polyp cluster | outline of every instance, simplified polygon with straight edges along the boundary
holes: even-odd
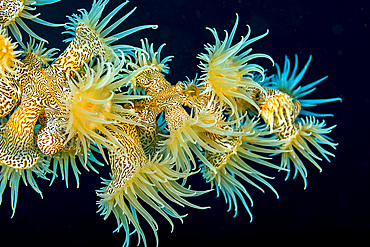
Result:
[[[97,190],[99,213],[105,218],[112,214],[117,218],[117,230],[123,228],[126,234],[124,246],[129,246],[130,234],[134,229],[146,247],[145,235],[138,221],[142,217],[152,228],[158,243],[158,224],[146,208],[151,207],[173,224],[171,218],[184,219],[174,208],[173,204],[201,209],[208,208],[194,205],[188,198],[214,192],[191,190],[187,177],[201,173],[205,181],[219,194],[223,195],[230,209],[238,210],[238,204],[242,204],[253,219],[248,204],[253,201],[246,188],[253,186],[263,191],[265,186],[278,194],[269,181],[273,178],[257,170],[261,165],[270,168],[272,172],[283,171],[302,176],[305,187],[307,173],[304,163],[312,164],[321,170],[319,163],[323,158],[329,161],[329,156],[335,156],[325,148],[335,149],[336,144],[327,136],[335,126],[326,127],[324,120],[317,119],[331,115],[312,112],[308,110],[318,104],[336,101],[341,98],[313,99],[306,98],[325,77],[313,82],[299,85],[311,61],[311,57],[299,73],[297,55],[293,69],[287,57],[282,71],[277,65],[277,74],[266,76],[266,70],[253,62],[257,57],[274,61],[269,55],[252,53],[249,45],[267,35],[266,33],[251,39],[249,26],[246,34],[236,43],[234,38],[238,23],[238,15],[232,30],[222,41],[215,29],[210,29],[216,44],[205,44],[205,52],[198,55],[201,76],[174,85],[165,80],[164,73],[168,73],[168,63],[173,57],[161,58],[162,45],[157,49],[145,38],[138,48],[121,43],[124,37],[147,28],[156,29],[156,25],[143,25],[113,34],[114,29],[133,13],[134,9],[111,24],[111,20],[128,2],[122,3],[105,16],[101,15],[109,0],[94,0],[90,11],[82,10],[68,17],[69,22],[61,25],[48,22],[30,13],[36,9],[32,5],[52,4],[60,0],[9,0],[0,2],[0,100],[0,200],[7,184],[11,191],[11,206],[14,214],[17,203],[19,180],[41,194],[35,177],[54,180],[60,174],[68,187],[68,172],[70,167],[78,183],[80,167],[97,172],[96,166],[111,165],[111,177],[102,179],[103,188]],[[72,37],[65,40],[70,45],[56,58],[59,49],[46,49],[44,45],[46,41],[28,28],[22,19],[28,19],[46,26],[63,26]],[[30,40],[25,44],[19,27],[29,34]],[[273,164],[273,156],[281,156],[281,164]]]

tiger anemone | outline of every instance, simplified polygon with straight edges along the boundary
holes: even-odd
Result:
[[[157,74],[161,73],[160,77],[164,79],[164,77],[162,73],[167,74],[169,71],[169,67],[167,63],[172,60],[173,56],[167,56],[161,60],[161,52],[166,43],[162,44],[155,52],[153,43],[149,43],[148,39],[141,39],[141,47],[135,48],[135,54],[128,57],[127,62],[126,68],[124,70],[127,75],[129,89],[129,93],[140,94],[144,94],[145,91],[141,84],[137,82],[138,75],[144,75],[146,70],[150,74],[150,70],[151,71]],[[143,80],[153,80],[153,78],[148,77],[146,78]],[[166,80],[157,80],[157,82],[163,82]]]
[[[155,25],[142,25],[125,30],[115,34],[110,34],[114,30],[132,14],[137,9],[134,8],[126,14],[119,17],[119,19],[112,24],[108,25],[111,20],[129,1],[125,1],[119,5],[107,15],[103,18],[102,15],[105,8],[109,1],[110,0],[94,0],[94,1],[89,12],[84,9],[79,9],[80,15],[74,14],[66,17],[71,21],[65,24],[66,31],[62,33],[70,34],[73,36],[62,41],[65,42],[69,42],[73,40],[76,35],[77,26],[82,24],[92,31],[101,41],[104,51],[104,58],[111,61],[122,52],[126,54],[134,55],[134,46],[123,44],[113,44],[113,43],[138,31],[150,28],[155,29],[159,26]]]
[[[18,27],[18,26],[25,31],[29,35],[34,38],[44,42],[48,43],[46,40],[40,37],[35,33],[24,23],[22,19],[28,19],[42,25],[53,27],[63,26],[65,24],[54,24],[41,19],[38,17],[40,14],[33,15],[27,11],[33,11],[37,8],[32,6],[37,5],[44,5],[51,4],[61,1],[59,0],[5,0],[0,2],[0,24],[7,30],[9,29],[17,41],[17,42],[22,43],[22,36],[21,32]]]
[[[17,204],[18,196],[19,182],[22,181],[27,187],[28,183],[36,193],[37,192],[42,197],[42,193],[36,181],[35,177],[44,179],[49,180],[46,176],[47,174],[53,172],[49,169],[50,161],[50,157],[42,154],[40,158],[37,163],[30,167],[24,169],[20,168],[14,168],[0,162],[1,171],[0,172],[0,206],[2,201],[2,196],[7,185],[9,185],[11,192],[11,205],[13,213],[11,217],[14,216]]]
[[[21,51],[17,51],[15,50],[17,47],[16,43],[11,43],[11,38],[7,37],[6,33],[4,29],[1,29],[0,34],[0,75],[5,76],[5,72],[12,73],[10,74],[15,73],[14,68],[13,70],[13,65],[16,60],[16,59],[21,53]]]
[[[135,48],[136,53],[134,57],[136,61],[128,63],[132,70],[137,70],[143,67],[151,67],[156,69],[162,72],[167,74],[169,71],[169,67],[166,62],[170,62],[172,60],[173,56],[168,56],[163,59],[161,59],[161,52],[165,44],[164,42],[155,52],[153,43],[149,43],[148,39],[146,38],[141,40],[141,48]]]
[[[314,117],[323,117],[334,116],[331,114],[325,114],[313,112],[307,109],[324,103],[328,103],[336,101],[341,101],[341,98],[313,99],[306,99],[307,96],[316,90],[316,86],[327,78],[327,76],[312,82],[302,85],[301,81],[307,70],[313,57],[311,55],[301,71],[298,70],[298,57],[296,54],[293,68],[289,60],[286,56],[283,70],[277,65],[277,73],[269,78],[266,83],[269,88],[263,93],[257,94],[257,101],[261,108],[261,116],[270,126],[270,128],[278,129],[278,137],[287,143],[282,145],[281,149],[289,152],[282,153],[281,167],[290,170],[291,163],[293,163],[294,169],[294,179],[298,173],[303,177],[305,189],[307,185],[307,171],[300,157],[307,159],[321,171],[321,167],[317,164],[316,160],[323,160],[318,155],[314,153],[310,147],[313,147],[330,163],[328,156],[335,156],[323,148],[322,145],[327,145],[335,149],[336,144],[327,136],[335,126],[325,128],[326,125],[324,121],[320,122]],[[303,118],[296,118],[300,115],[306,115],[309,117]],[[291,174],[288,171],[286,179]]]
[[[53,60],[53,57],[59,49],[55,48],[48,49],[44,47],[45,42],[41,42],[37,43],[34,41],[36,40],[31,38],[24,49],[23,53],[24,59],[21,61],[34,69],[40,69],[43,67],[47,67],[49,62]]]
[[[255,102],[251,99],[251,90],[257,88],[262,91],[264,90],[257,81],[253,81],[254,73],[258,73],[262,75],[262,81],[264,78],[264,70],[259,64],[248,63],[255,58],[266,58],[274,62],[269,55],[256,53],[257,54],[250,54],[253,49],[243,50],[250,44],[266,36],[268,31],[266,33],[251,39],[249,39],[251,31],[249,27],[248,34],[237,43],[232,45],[233,40],[237,27],[239,18],[236,14],[236,22],[229,36],[226,30],[225,39],[221,41],[215,29],[206,28],[212,32],[215,39],[215,45],[207,44],[204,46],[208,54],[202,53],[197,56],[201,61],[199,66],[203,74],[201,78],[208,86],[204,93],[212,92],[218,96],[221,102],[231,108],[231,115],[238,114],[236,99],[240,98],[251,104],[257,109],[259,109]]]
[[[123,115],[132,116],[135,112],[129,109],[125,109],[119,104],[131,104],[130,100],[134,99],[143,98],[140,96],[131,96],[124,93],[119,93],[118,90],[124,82],[119,73],[124,63],[124,59],[120,61],[117,58],[115,63],[105,62],[99,58],[89,64],[85,64],[79,72],[75,71],[74,76],[68,78],[68,84],[70,88],[70,93],[63,105],[65,116],[68,120],[65,127],[67,135],[66,143],[77,134],[77,147],[82,147],[84,156],[87,157],[91,142],[98,146],[99,150],[103,153],[102,146],[109,148],[114,144],[123,148],[113,137],[109,130],[112,130],[125,135],[117,126],[119,122],[123,123],[138,124]]]
[[[156,158],[148,161],[143,167],[138,169],[132,177],[120,189],[112,189],[110,180],[103,179],[103,188],[97,191],[98,195],[101,199],[98,202],[99,208],[98,212],[106,219],[113,213],[117,221],[117,227],[116,231],[118,232],[120,228],[123,228],[126,234],[126,238],[123,246],[128,246],[130,237],[132,233],[129,226],[131,223],[138,235],[139,243],[141,238],[147,247],[145,234],[139,222],[138,215],[142,216],[152,229],[158,244],[158,238],[157,231],[159,226],[151,214],[141,205],[143,202],[152,208],[165,218],[170,223],[173,232],[174,226],[170,216],[183,222],[182,218],[186,215],[180,215],[169,203],[174,203],[183,207],[187,206],[199,209],[205,209],[208,207],[199,207],[187,201],[184,197],[192,197],[204,194],[206,192],[195,191],[184,187],[176,181],[179,179],[185,179],[188,175],[171,170],[170,160],[167,158],[159,162]],[[107,194],[108,189],[113,190]]]
[[[282,153],[274,148],[279,146],[282,142],[276,137],[270,137],[268,131],[264,128],[257,126],[257,120],[250,120],[247,116],[244,125],[237,130],[244,134],[237,136],[228,136],[209,134],[209,137],[224,148],[225,152],[221,153],[215,153],[205,149],[205,156],[208,162],[212,165],[213,169],[203,163],[200,165],[203,176],[207,183],[210,183],[211,187],[216,189],[218,198],[222,192],[226,203],[229,205],[228,211],[234,210],[234,217],[236,217],[238,212],[238,201],[240,201],[250,216],[251,222],[253,218],[247,202],[249,200],[253,207],[253,201],[251,196],[248,192],[248,188],[253,186],[263,192],[264,190],[261,185],[266,186],[278,196],[277,192],[273,187],[266,179],[274,178],[266,175],[255,168],[257,164],[276,169],[281,169],[280,167],[270,163],[268,155]]]
[[[170,205],[173,204],[183,207],[187,206],[199,209],[205,209],[205,207],[200,207],[189,202],[185,198],[198,196],[203,194],[208,191],[197,191],[186,188],[177,182],[180,179],[185,179],[193,173],[178,172],[173,170],[173,159],[169,156],[164,157],[157,155],[147,159],[134,125],[128,124],[122,124],[120,127],[126,136],[116,133],[112,133],[117,140],[129,150],[130,155],[125,155],[119,147],[117,147],[118,153],[108,150],[112,171],[111,180],[103,179],[103,188],[97,191],[100,200],[98,201],[99,211],[105,220],[112,214],[116,217],[117,223],[117,227],[116,232],[123,228],[126,234],[124,246],[128,247],[130,236],[133,232],[137,233],[139,241],[138,246],[142,238],[145,247],[147,245],[145,235],[143,230],[139,221],[139,215],[149,224],[153,231],[158,247],[158,225],[152,214],[145,209],[145,205],[150,207],[165,218],[169,222],[173,229],[174,226],[171,217],[178,219],[182,222],[183,215],[181,215]],[[134,227],[134,231],[130,230],[130,225]]]
[[[239,135],[228,126],[234,124],[234,122],[224,122],[222,112],[221,110],[216,110],[216,100],[211,99],[206,106],[202,107],[201,110],[194,110],[192,116],[190,116],[183,110],[183,117],[182,126],[173,130],[169,127],[170,134],[166,140],[161,143],[162,151],[169,154],[175,158],[176,162],[176,170],[185,171],[190,171],[190,162],[196,167],[196,162],[193,156],[192,152],[207,166],[212,170],[216,170],[208,161],[201,152],[203,150],[207,150],[216,153],[222,153],[226,151],[223,146],[215,142],[209,137],[209,133],[220,135]],[[169,122],[166,117],[167,124]]]
[[[291,162],[295,168],[293,178],[295,178],[298,173],[302,176],[304,183],[304,188],[307,188],[307,170],[300,157],[302,156],[311,162],[314,166],[318,168],[321,173],[322,169],[315,160],[321,161],[322,159],[319,155],[320,155],[330,162],[329,156],[335,157],[335,155],[322,147],[324,145],[335,149],[338,144],[333,142],[332,139],[327,136],[336,125],[325,128],[326,124],[324,120],[320,123],[315,117],[311,116],[304,119],[302,117],[296,125],[295,123],[295,133],[289,138],[284,140],[285,142],[280,149],[290,152],[282,152],[281,167],[288,170],[286,180],[289,177],[291,169]],[[312,147],[318,151],[319,156],[313,152]]]
[[[290,96],[294,102],[299,100],[302,108],[299,114],[311,116],[321,117],[334,116],[331,114],[324,114],[312,112],[306,109],[317,106],[319,104],[328,103],[336,101],[342,101],[342,99],[338,97],[337,98],[317,99],[307,99],[306,96],[310,94],[316,90],[316,86],[323,81],[329,77],[325,76],[315,81],[302,85],[301,81],[305,74],[312,60],[312,56],[310,55],[308,60],[301,71],[298,73],[298,57],[299,56],[295,55],[295,59],[294,66],[291,71],[291,65],[290,61],[286,55],[285,59],[284,68],[280,69],[279,65],[276,63],[277,74],[273,75],[267,80],[270,87],[278,90]]]

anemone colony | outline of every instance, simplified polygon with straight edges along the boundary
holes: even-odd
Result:
[[[292,70],[287,57],[282,71],[277,64],[277,74],[267,76],[264,68],[251,62],[256,58],[274,59],[264,54],[253,54],[248,46],[268,34],[250,38],[251,29],[239,42],[233,42],[238,23],[238,15],[232,30],[222,41],[215,29],[209,29],[215,38],[215,45],[206,44],[204,53],[199,54],[201,77],[171,85],[162,73],[168,73],[171,57],[161,58],[162,45],[156,51],[146,38],[139,48],[119,43],[123,38],[142,29],[157,28],[153,25],[144,25],[111,35],[113,30],[132,14],[133,10],[111,23],[111,19],[129,2],[122,3],[106,16],[101,15],[108,0],[94,0],[90,11],[82,10],[68,17],[69,21],[63,25],[72,37],[65,40],[69,46],[55,59],[58,49],[46,49],[44,45],[46,41],[28,28],[22,19],[28,19],[46,26],[61,26],[43,20],[28,12],[36,10],[33,5],[52,4],[60,0],[6,0],[0,2],[0,60],[0,119],[0,201],[6,186],[10,186],[13,215],[16,209],[20,179],[41,195],[35,177],[54,180],[60,174],[68,187],[68,172],[70,168],[79,184],[79,166],[97,171],[95,167],[110,164],[112,177],[102,179],[103,187],[97,191],[99,212],[105,219],[112,214],[117,218],[117,230],[123,228],[125,232],[124,247],[129,245],[130,233],[135,231],[146,247],[145,235],[137,219],[142,218],[151,226],[158,243],[156,220],[145,209],[151,207],[173,224],[171,218],[183,219],[173,208],[173,204],[203,209],[190,202],[188,198],[214,192],[191,190],[187,178],[200,171],[207,184],[219,194],[223,195],[230,209],[237,211],[240,203],[252,217],[248,204],[253,201],[246,188],[253,186],[261,190],[265,187],[279,194],[268,181],[272,178],[257,170],[260,165],[279,171],[301,175],[306,186],[307,171],[304,164],[311,163],[320,170],[319,161],[334,156],[327,148],[335,149],[336,144],[327,136],[335,126],[326,127],[324,120],[316,119],[331,115],[315,113],[308,110],[318,104],[336,101],[341,98],[319,99],[306,98],[325,77],[314,82],[299,85],[311,61],[311,57],[299,73],[297,56]],[[30,35],[30,41],[25,46],[19,27]],[[272,164],[272,156],[281,156],[281,165]]]

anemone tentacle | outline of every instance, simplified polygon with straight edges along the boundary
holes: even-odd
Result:
[[[39,24],[46,26],[55,27],[59,27],[65,24],[57,24],[51,23],[41,19],[38,16],[41,14],[32,15],[27,11],[33,11],[37,8],[31,6],[34,5],[44,5],[51,4],[61,1],[59,0],[6,0],[0,2],[0,22],[1,26],[7,30],[9,29],[17,41],[22,44],[22,36],[21,32],[18,27],[18,25],[26,32],[32,37],[41,41],[48,43],[47,40],[40,37],[35,33],[23,22],[22,18],[31,20]]]

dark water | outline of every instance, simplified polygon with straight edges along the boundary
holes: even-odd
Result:
[[[215,27],[221,35],[223,29],[231,30],[237,12],[241,18],[236,38],[246,34],[247,29],[243,24],[250,24],[253,37],[270,30],[269,36],[251,45],[255,51],[270,54],[278,64],[283,64],[285,54],[292,58],[297,53],[302,66],[312,53],[313,60],[304,80],[310,82],[325,76],[330,75],[311,96],[315,98],[342,97],[343,103],[337,102],[315,108],[316,112],[332,112],[336,117],[326,119],[328,126],[338,124],[330,136],[339,144],[331,163],[321,162],[324,172],[320,173],[312,166],[308,166],[308,188],[303,191],[303,183],[299,178],[285,182],[282,174],[278,174],[272,183],[281,196],[277,201],[275,195],[269,191],[263,194],[256,190],[250,190],[254,200],[253,214],[255,219],[250,224],[248,214],[242,210],[235,219],[232,212],[228,213],[222,197],[216,200],[214,193],[190,201],[200,205],[210,205],[212,209],[202,211],[190,209],[178,209],[182,213],[190,213],[183,224],[175,220],[175,230],[171,234],[169,225],[157,214],[153,214],[159,225],[160,246],[215,246],[245,246],[255,244],[289,244],[318,243],[322,241],[358,241],[367,239],[370,233],[369,192],[370,166],[370,152],[368,119],[370,102],[369,89],[369,25],[370,20],[369,1],[250,1],[242,0],[214,1],[169,1],[131,1],[121,12],[125,13],[136,5],[138,10],[122,25],[120,30],[143,24],[159,24],[158,30],[146,30],[126,38],[124,42],[138,46],[141,38],[147,37],[158,46],[162,43],[168,43],[162,54],[176,56],[170,64],[171,69],[166,78],[174,84],[188,76],[192,78],[198,72],[196,54],[204,52],[203,43],[213,42],[213,37],[206,27]],[[80,180],[80,188],[76,190],[72,175],[69,189],[65,188],[64,182],[59,179],[49,188],[47,182],[38,181],[44,196],[42,200],[32,189],[21,184],[17,209],[14,219],[9,219],[11,215],[9,187],[5,192],[0,210],[0,246],[99,246],[122,246],[124,233],[113,234],[116,224],[114,216],[105,221],[97,213],[95,190],[101,187],[99,175],[83,171]],[[90,8],[90,1],[65,0],[50,6],[38,7],[43,19],[58,23],[66,22],[65,16],[75,12],[79,8]],[[69,36],[60,34],[63,29],[43,27],[26,21],[35,32],[50,41],[49,47],[57,47],[62,50],[67,46],[60,41]],[[148,246],[155,246],[150,228],[142,223],[148,239]],[[200,179],[194,178],[197,188],[206,188]],[[110,0],[109,10],[122,2]],[[270,63],[261,60],[262,65],[274,72]],[[131,247],[136,245],[136,237],[132,237]],[[109,170],[103,170],[101,174],[106,175]]]

